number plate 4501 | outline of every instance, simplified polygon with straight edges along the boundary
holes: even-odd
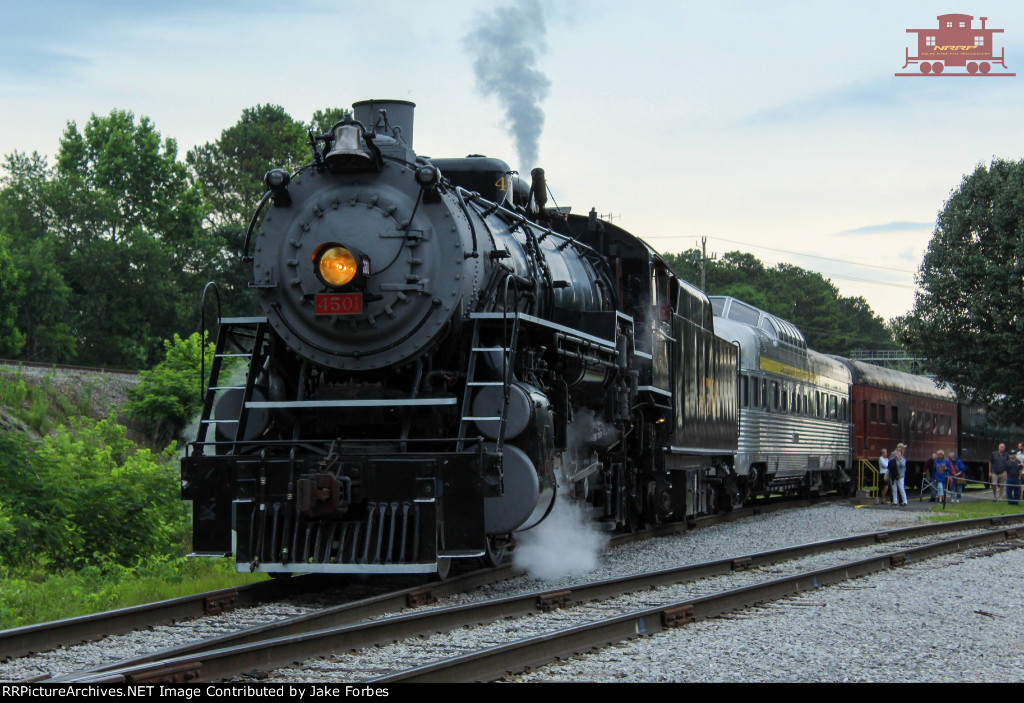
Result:
[[[317,294],[315,300],[315,314],[320,315],[344,315],[361,314],[363,310],[363,297],[361,293],[339,293],[335,294]]]

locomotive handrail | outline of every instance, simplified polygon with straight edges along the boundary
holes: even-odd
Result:
[[[200,385],[200,392],[199,396],[200,402],[205,402],[205,390],[204,386],[206,377],[205,370],[205,355],[206,335],[205,314],[207,293],[212,289],[216,297],[217,309],[217,319],[222,320],[221,307],[221,303],[219,293],[219,288],[214,281],[209,281],[204,287],[201,297],[200,308],[200,356],[201,362]]]
[[[614,341],[597,337],[563,325],[536,317],[527,313],[516,312],[507,314],[509,318],[517,317],[522,321],[560,331],[581,340],[589,341],[601,346],[614,350],[616,346]],[[495,320],[502,319],[506,314],[502,312],[470,312],[469,319],[488,319]]]
[[[391,452],[393,447],[400,441],[396,439],[337,439],[264,440],[260,439],[234,442],[229,440],[211,441],[191,441],[186,443],[186,456],[190,456],[191,450],[196,447],[219,447],[244,449],[261,447],[284,448],[298,447],[313,452],[321,452],[326,455],[330,444],[342,445]],[[424,438],[415,439],[417,444],[433,444],[437,445],[452,444],[457,440],[451,437]],[[411,452],[410,455],[433,454],[447,455],[452,452]],[[288,462],[288,456],[276,458],[267,458],[268,462],[279,461]],[[225,461],[235,461],[239,458],[228,455],[222,455]],[[217,457],[207,457],[213,459]]]
[[[879,489],[880,470],[875,467],[870,460],[863,459],[858,460],[858,490],[863,490],[868,489],[876,495]],[[865,474],[871,477],[872,485],[865,485]]]
[[[597,256],[603,256],[590,246],[581,242],[577,239],[533,222],[528,223],[543,230],[543,237],[552,236],[565,240],[561,246],[563,249],[571,244]],[[467,202],[475,205],[490,206],[497,205],[477,193],[457,187],[458,191],[467,196]],[[519,215],[498,204],[496,207],[487,207],[486,212],[478,212],[481,216],[496,212],[518,219]]]
[[[399,398],[389,399],[371,399],[349,400],[336,399],[328,400],[279,401],[253,401],[245,404],[246,408],[257,409],[289,409],[335,407],[398,407],[455,405],[458,400],[454,397],[446,397],[442,398],[428,398],[406,399]]]
[[[246,237],[243,248],[243,254],[242,261],[247,262],[252,260],[248,255],[252,233],[256,223],[262,210],[273,194],[272,190],[268,190],[264,195],[257,207],[251,219],[246,233]]]

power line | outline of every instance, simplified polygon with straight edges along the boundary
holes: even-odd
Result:
[[[710,238],[724,242],[757,248],[804,257],[812,258],[841,263],[913,275],[916,271],[911,271],[857,262],[853,261],[820,256],[814,255],[745,242],[727,239],[721,237],[711,236]],[[678,236],[657,236],[644,238],[647,239],[678,239]],[[865,281],[866,282],[879,282],[877,281]]]
[[[829,278],[837,278],[850,281],[868,283],[908,289],[915,290],[917,286],[892,282],[859,278],[830,273],[826,274],[819,272],[818,273]]]

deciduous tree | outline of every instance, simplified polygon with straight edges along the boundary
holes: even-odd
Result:
[[[217,140],[195,148],[187,153],[186,160],[201,184],[209,205],[208,216],[210,222],[216,226],[229,225],[240,227],[247,225],[266,188],[262,179],[268,170],[279,167],[292,170],[310,161],[306,129],[280,106],[267,104],[245,109],[237,123],[223,131]]]
[[[214,344],[207,344],[205,349],[201,349],[200,334],[195,333],[184,339],[175,333],[172,340],[164,340],[165,358],[152,369],[141,373],[139,384],[128,391],[127,411],[130,417],[142,423],[152,434],[154,444],[161,444],[175,439],[192,416],[197,414],[202,406],[200,387],[200,372],[205,358],[205,367],[208,372],[213,362]]]
[[[23,297],[23,289],[12,257],[9,252],[9,245],[5,236],[0,231],[0,356],[17,357],[21,352],[24,345],[24,335],[17,329],[16,324],[18,305]]]
[[[63,275],[70,288],[73,331],[78,343],[79,362],[141,369],[156,361],[167,334],[193,324],[195,299],[200,284],[195,280],[217,247],[202,232],[203,201],[184,164],[176,160],[176,142],[163,139],[145,116],[136,121],[132,113],[115,110],[108,117],[92,116],[81,133],[73,122],[69,123],[61,141],[49,197],[53,228],[60,246]]]
[[[6,238],[6,245],[18,275],[20,286],[20,297],[16,299],[0,295],[0,300],[6,299],[17,308],[16,329],[26,340],[20,357],[28,360],[57,362],[71,360],[75,350],[75,341],[68,322],[70,289],[64,280],[62,261],[63,252],[49,226],[51,219],[48,198],[51,174],[45,159],[35,152],[31,155],[15,152],[4,160],[0,182],[0,239]]]
[[[1004,419],[1017,422],[1024,420],[1024,265],[1024,161],[993,160],[989,166],[981,165],[963,179],[939,213],[936,227],[917,276],[918,287],[912,312],[897,321],[898,338],[918,355],[928,359],[927,368],[941,380],[949,383],[961,397],[996,404]]]
[[[752,254],[734,251],[706,262],[707,294],[712,295],[728,295],[749,303],[796,325],[804,335],[809,347],[823,353],[848,354],[855,348],[879,349],[895,348],[895,343],[884,321],[874,313],[864,299],[841,296],[837,288],[821,274],[788,264],[780,264],[768,269]],[[700,280],[700,250],[692,249],[677,255],[667,254],[663,255],[678,274],[691,282]]]

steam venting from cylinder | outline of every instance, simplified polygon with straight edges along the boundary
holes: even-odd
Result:
[[[524,172],[537,164],[540,138],[545,117],[541,104],[550,91],[550,81],[536,66],[539,56],[546,50],[544,21],[540,0],[517,0],[514,4],[482,13],[464,40],[464,47],[472,58],[477,89],[485,96],[497,95],[511,126],[519,161],[518,167]]]

